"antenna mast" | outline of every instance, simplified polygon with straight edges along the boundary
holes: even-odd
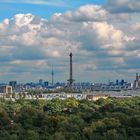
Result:
[[[69,54],[70,58],[70,73],[68,81],[69,83],[69,87],[72,91],[73,82],[75,81],[73,78],[73,73],[72,60],[72,56],[73,56],[72,52]]]

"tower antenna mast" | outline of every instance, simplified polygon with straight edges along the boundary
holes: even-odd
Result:
[[[68,81],[69,83],[69,87],[72,91],[73,82],[75,81],[73,78],[73,66],[72,68],[73,64],[72,59],[73,55],[71,51],[69,55],[70,57],[70,72]]]

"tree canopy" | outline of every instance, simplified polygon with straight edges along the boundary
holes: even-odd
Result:
[[[15,101],[0,101],[0,139],[3,140],[64,140],[140,140],[140,97],[132,97],[130,98],[118,99],[116,98],[100,99],[96,101],[81,100],[81,101],[70,98],[66,100],[61,100],[57,99],[46,101],[48,100],[28,100],[22,99]]]

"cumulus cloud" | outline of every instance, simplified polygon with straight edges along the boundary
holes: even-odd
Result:
[[[135,22],[135,20],[131,17],[132,15],[127,14],[127,18],[122,14],[113,14],[104,8],[100,6],[94,5],[85,5],[74,11],[69,11],[65,13],[55,13],[49,21],[36,16],[31,14],[19,14],[15,15],[12,19],[7,19],[3,20],[0,24],[0,62],[1,68],[0,72],[3,74],[6,68],[10,78],[12,74],[15,76],[13,73],[20,73],[23,75],[28,75],[28,77],[32,79],[36,79],[34,75],[38,78],[41,74],[41,76],[50,75],[50,71],[52,64],[58,73],[57,78],[61,78],[62,80],[66,80],[68,76],[69,52],[72,51],[74,55],[74,61],[75,75],[81,74],[79,81],[85,78],[92,80],[91,75],[91,71],[95,77],[95,72],[100,71],[110,71],[138,68],[137,63],[132,63],[132,61],[139,62],[140,52],[139,45],[140,39],[139,26],[139,22]],[[19,79],[25,80],[24,77],[19,77]],[[132,30],[128,33],[128,28]],[[125,23],[121,22],[125,20]],[[89,76],[86,74],[89,73]]]
[[[138,0],[107,0],[108,4],[107,5],[109,10],[111,10],[113,12],[119,12],[117,13],[124,12],[140,12],[140,1]]]
[[[57,15],[54,16],[58,17],[57,16],[60,18],[60,17],[64,19],[79,21],[79,22],[82,21],[88,20],[89,21],[94,21],[92,20],[96,21],[94,20],[99,21],[105,20],[107,19],[109,14],[108,11],[107,11],[100,6],[96,5],[84,5],[86,6],[81,6],[78,10],[73,12],[69,11],[62,15],[61,14]]]

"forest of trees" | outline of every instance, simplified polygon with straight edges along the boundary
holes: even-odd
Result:
[[[45,100],[25,100],[21,99],[16,101],[8,101],[0,100],[0,140],[140,140],[140,97],[130,97],[132,98],[116,99],[117,98],[100,99],[97,101],[93,101],[83,100],[79,101],[74,99],[75,98],[70,98],[65,100],[61,100],[57,99],[49,101]]]

